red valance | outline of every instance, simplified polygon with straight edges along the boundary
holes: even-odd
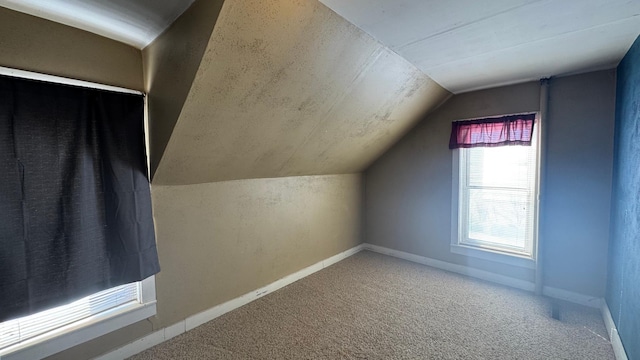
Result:
[[[460,121],[453,122],[449,146],[450,149],[460,148],[483,147],[491,147],[513,145],[523,145],[530,146],[532,138],[535,117],[535,113],[530,114],[510,115],[506,116]]]

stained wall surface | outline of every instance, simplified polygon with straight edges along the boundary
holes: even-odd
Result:
[[[548,245],[543,254],[546,285],[596,297],[603,297],[605,284],[608,219],[612,165],[613,133],[613,112],[615,76],[612,70],[608,70],[551,80],[550,112],[546,122],[550,133],[546,143],[547,155],[545,184],[547,204],[540,210],[547,222],[542,221],[541,236],[546,236]],[[527,281],[534,281],[533,270],[451,253],[452,164],[453,156],[448,144],[452,120],[525,112],[539,111],[540,85],[535,82],[456,95],[424,120],[368,169],[365,176],[365,241],[378,245]]]
[[[148,95],[148,103],[150,143],[150,164],[151,174],[154,174],[190,90],[203,55],[223,4],[223,0],[197,0],[164,32],[142,51],[144,68],[145,88]]]
[[[640,52],[640,38],[638,38],[617,68],[617,90],[616,111],[615,154],[611,226],[611,237],[609,249],[609,268],[606,300],[629,359],[634,360],[640,359],[640,203]]]
[[[360,172],[397,140],[424,114],[447,98],[450,94],[407,62],[317,1],[292,1],[226,0],[223,6],[190,90],[152,182],[159,185],[192,184],[237,179]],[[163,86],[173,86],[168,80]]]
[[[90,33],[64,25],[0,7],[0,66],[48,74],[94,82],[143,91],[142,60],[141,51],[133,47]]]

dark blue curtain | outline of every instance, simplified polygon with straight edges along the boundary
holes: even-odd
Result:
[[[0,76],[0,321],[27,315],[69,302],[110,287],[141,280],[158,272],[159,268],[151,208],[144,139],[144,98],[139,95],[117,93]]]

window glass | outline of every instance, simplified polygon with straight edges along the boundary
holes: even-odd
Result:
[[[533,256],[536,206],[537,144],[535,135],[530,146],[477,147],[460,149],[459,194],[459,244],[529,256]]]

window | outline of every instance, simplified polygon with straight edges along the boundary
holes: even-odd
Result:
[[[140,282],[131,283],[102,291],[71,303],[40,312],[35,314],[11,320],[0,323],[0,355],[3,359],[32,359],[50,355],[63,350],[69,347],[115,330],[121,327],[152,316],[156,313],[155,300],[155,281],[153,276]]]
[[[126,266],[115,268],[113,277],[104,262],[94,262],[90,255],[99,253],[94,249],[102,249],[102,243],[89,241],[98,238],[90,236],[92,232],[81,232],[75,239],[83,239],[75,243],[83,245],[90,251],[86,257],[83,252],[77,251],[71,255],[84,255],[80,256],[54,257],[59,254],[53,251],[44,252],[45,259],[25,261],[17,255],[24,255],[25,251],[15,251],[11,241],[21,245],[23,238],[8,236],[17,233],[22,234],[22,222],[18,226],[6,226],[0,227],[2,242],[1,258],[10,262],[3,264],[15,271],[3,272],[0,281],[9,294],[0,300],[0,358],[6,360],[43,358],[136,322],[154,316],[156,311],[155,278],[153,272],[136,275],[131,275],[123,270]],[[72,93],[86,96],[86,103],[103,107],[95,111],[101,116],[108,116],[108,121],[96,115],[92,120],[100,119],[104,131],[121,131],[120,122],[137,127],[134,132],[127,129],[125,137],[118,133],[113,137],[134,144],[138,148],[148,146],[143,136],[146,129],[146,104],[140,92],[124,89],[0,67],[0,89],[3,93],[13,95],[1,97],[10,100],[12,111],[8,112],[12,117],[7,118],[7,111],[0,113],[0,121],[4,126],[0,127],[0,134],[3,140],[0,144],[7,146],[8,141],[25,134],[29,139],[36,138],[31,131],[22,131],[24,127],[30,130],[36,129],[44,133],[50,129],[45,126],[28,128],[29,122],[49,118],[45,116],[33,116],[36,110],[42,113],[51,112],[57,115],[68,114],[59,109],[64,109],[71,113],[75,109],[85,109],[81,107],[56,105],[54,112],[44,105],[33,105],[31,101],[40,100],[41,94],[53,94],[61,97],[69,103],[76,101],[83,104],[85,97],[64,97],[60,94]],[[144,165],[148,159],[138,150],[132,151],[128,146],[113,145],[109,142],[104,148],[100,148],[101,154],[106,154],[109,149],[116,149],[114,158],[104,159],[100,162],[101,166],[111,166],[113,162],[119,168],[111,172],[117,175],[127,170],[126,180],[138,179],[136,191],[148,189],[148,169]],[[25,169],[39,171],[38,162],[20,152],[20,154],[3,158],[2,166],[18,161],[21,165],[21,175],[29,174]],[[60,291],[59,297],[57,289],[78,289],[85,285],[80,281],[95,278],[109,280],[104,282],[90,280],[82,296],[98,290],[98,286],[103,289],[110,284],[125,284],[98,292],[78,300],[71,292]],[[119,116],[118,112],[126,113],[128,104],[115,105],[103,99],[121,96],[117,93],[125,93],[127,98],[136,103],[136,112],[129,117]],[[104,177],[101,190],[111,189],[116,182],[126,193],[131,193],[124,181],[118,182],[111,177]],[[21,192],[3,182],[3,200],[18,198]],[[142,232],[127,232],[123,231],[118,234],[124,245],[127,236],[136,240],[143,238]],[[64,223],[66,227],[65,235],[72,236],[72,229],[85,229],[70,220]],[[90,155],[77,157],[84,161],[82,169],[86,172],[91,168],[89,160],[95,161],[96,157]],[[32,279],[33,273],[27,265],[32,263],[42,265],[37,270],[41,271],[40,278]],[[63,147],[55,141],[57,148],[48,152],[26,152],[35,159],[41,154],[48,155]],[[75,213],[85,216],[81,220],[83,225],[93,219],[83,207]],[[68,86],[43,84],[40,91],[28,92],[24,90],[38,87],[41,80],[47,83],[62,83]],[[32,182],[26,182],[22,176],[22,196],[27,193],[25,184],[40,184],[41,180],[34,178]],[[86,140],[75,133],[72,137],[73,141],[63,142],[72,146]],[[137,262],[137,268],[153,268],[142,266],[153,261],[154,256],[148,256],[142,261]],[[92,186],[86,186],[91,190],[75,192],[92,196],[97,193]],[[143,115],[145,131],[140,130],[140,121],[127,121],[133,118],[138,119]],[[146,236],[153,248],[149,253],[155,253],[155,237]],[[136,202],[137,208],[136,216],[142,217],[141,202]],[[68,250],[72,247],[56,245],[45,249],[59,249]],[[63,269],[66,276],[51,276],[59,268]],[[60,258],[70,262],[79,259],[72,264],[47,260]],[[58,283],[51,280],[68,278],[72,279],[65,283]],[[112,221],[113,212],[105,211],[105,218]],[[29,228],[35,234],[45,234],[40,237],[48,237],[49,232],[43,231],[37,232]],[[66,216],[71,207],[67,206],[64,212],[56,211]],[[81,131],[77,134],[94,134],[99,132]],[[127,200],[126,196],[114,196],[113,199]],[[87,206],[87,209],[101,209],[103,206]],[[121,214],[125,206],[118,203],[118,208]],[[32,206],[34,212],[39,214],[40,207]],[[97,261],[112,257],[99,255]],[[93,136],[90,143],[95,145],[97,137]],[[2,181],[13,180],[8,174]],[[26,108],[30,117],[22,116]],[[27,82],[19,79],[31,79],[37,82]],[[20,102],[15,99],[20,89]],[[50,308],[66,301],[66,305]],[[114,222],[110,222],[110,229],[115,229]],[[127,136],[138,137],[132,142]],[[81,123],[84,118],[77,118],[77,124]],[[152,222],[147,222],[151,231],[153,226]],[[4,221],[2,225],[8,225],[10,221]],[[131,256],[134,261],[141,257]],[[24,309],[31,311],[30,315],[23,316],[28,312]],[[57,126],[61,126],[61,122],[54,122]],[[38,97],[27,95],[36,93]],[[22,111],[14,111],[13,106]],[[26,287],[30,291],[20,291]],[[42,121],[47,125],[53,122]],[[1,218],[6,219],[4,211]],[[127,249],[137,247],[128,245]],[[90,88],[102,90],[84,90]],[[119,119],[111,123],[110,119]],[[126,274],[119,278],[117,274]],[[54,136],[58,136],[57,132],[53,131]],[[129,224],[128,218],[122,217]],[[49,265],[57,266],[54,270]],[[71,153],[65,150],[64,155]],[[79,204],[87,204],[81,200]],[[82,114],[94,112],[79,112]],[[13,126],[7,127],[7,122]],[[127,153],[130,149],[133,155]],[[100,169],[99,165],[93,168]],[[110,206],[110,202],[104,201]]]
[[[454,197],[453,211],[454,225],[452,233],[452,252],[498,260],[505,258],[493,254],[530,259],[535,257],[537,209],[538,142],[535,129],[531,138],[531,146],[514,145],[510,146],[460,148],[454,151]],[[520,261],[505,261],[521,266]],[[532,267],[532,261],[525,263],[527,267]]]

